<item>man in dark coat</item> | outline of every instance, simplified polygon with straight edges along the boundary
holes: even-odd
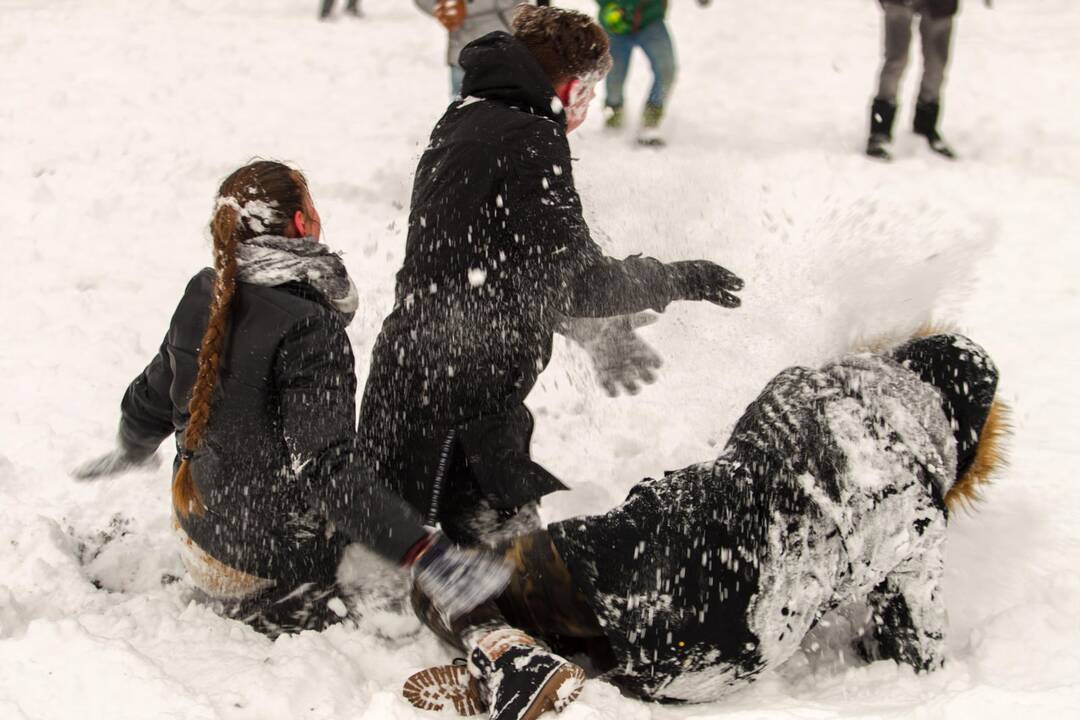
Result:
[[[465,47],[460,56],[465,75],[462,100],[452,103],[434,129],[416,171],[404,264],[397,274],[396,301],[376,343],[358,425],[373,464],[390,487],[461,542],[488,537],[520,513],[525,529],[536,526],[535,504],[541,496],[566,487],[529,456],[533,420],[523,402],[550,358],[554,333],[566,318],[623,315],[647,309],[661,311],[674,300],[705,300],[736,308],[741,280],[708,260],[665,264],[649,257],[609,258],[591,239],[574,185],[567,133],[583,121],[593,88],[610,66],[605,33],[586,16],[566,10],[523,6],[515,21],[515,34],[491,33]]]
[[[958,10],[959,0],[881,0],[884,14],[884,57],[877,90],[871,109],[870,132],[866,153],[871,157],[886,160],[892,159],[888,146],[892,139],[892,128],[897,110],[897,92],[908,62],[914,16],[918,15],[923,59],[923,71],[913,124],[914,133],[925,137],[932,150],[945,157],[955,158],[955,153],[942,137],[938,129],[942,88],[949,56],[954,17]],[[988,8],[992,0],[984,0]]]

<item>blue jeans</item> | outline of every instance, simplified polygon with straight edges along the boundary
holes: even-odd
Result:
[[[465,73],[465,71],[458,64],[453,64],[449,66],[450,70],[451,100],[455,99],[459,97],[461,93],[461,89]]]
[[[676,63],[672,41],[664,21],[660,20],[652,23],[636,33],[619,35],[608,33],[613,66],[606,80],[606,105],[615,108],[622,107],[624,100],[623,91],[632,52],[635,46],[640,47],[646,55],[652,69],[654,80],[648,98],[648,104],[662,107],[674,83],[676,74]]]

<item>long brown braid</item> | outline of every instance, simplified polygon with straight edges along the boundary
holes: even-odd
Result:
[[[185,428],[180,454],[181,461],[172,483],[172,500],[175,511],[184,518],[191,513],[201,516],[205,513],[206,505],[191,473],[190,462],[196,449],[201,445],[210,417],[212,395],[218,380],[219,369],[227,335],[231,304],[235,292],[237,267],[236,248],[239,243],[259,235],[287,235],[296,210],[304,210],[308,194],[305,177],[299,172],[277,161],[256,161],[237,170],[225,179],[219,189],[216,208],[210,224],[214,253],[215,285],[210,305],[208,323],[198,351],[198,371],[188,406],[189,418]],[[260,208],[257,213],[248,212],[251,207]]]

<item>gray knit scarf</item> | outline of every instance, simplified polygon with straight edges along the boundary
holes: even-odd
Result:
[[[290,238],[279,236],[263,235],[241,242],[237,247],[237,279],[254,285],[275,286],[290,282],[301,282],[313,288],[344,316],[347,324],[352,321],[359,304],[358,292],[339,255],[310,237]]]

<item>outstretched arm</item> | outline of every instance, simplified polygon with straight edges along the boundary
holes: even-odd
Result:
[[[542,245],[535,250],[545,256],[543,283],[560,282],[564,288],[560,311],[570,317],[607,317],[649,310],[662,311],[671,302],[678,300],[706,300],[730,308],[739,306],[740,300],[733,294],[742,288],[743,282],[731,272],[709,261],[699,260],[664,263],[653,258],[634,255],[621,260],[606,256],[591,237],[573,181],[570,156],[565,134],[551,124],[537,123],[523,144],[523,152],[512,165],[515,174],[507,188],[513,199],[505,211],[512,212],[530,237],[539,239]]]
[[[174,431],[170,393],[173,375],[166,345],[163,341],[158,353],[140,375],[129,385],[121,404],[121,419],[119,431],[121,446],[133,456],[148,456],[153,454],[162,441]]]

